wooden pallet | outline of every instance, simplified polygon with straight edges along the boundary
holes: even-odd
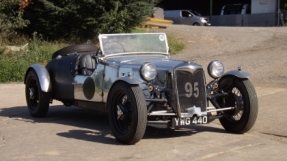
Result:
[[[168,26],[169,25],[173,23],[173,21],[169,20],[154,18],[149,18],[146,22],[141,25],[142,28],[147,28],[160,29],[158,28],[162,29],[166,29]]]

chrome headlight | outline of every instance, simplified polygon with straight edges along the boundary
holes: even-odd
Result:
[[[218,60],[217,60],[210,62],[208,66],[208,72],[211,77],[215,79],[216,79],[223,75],[224,71],[224,66],[222,62]]]
[[[140,73],[142,78],[143,79],[147,81],[151,81],[151,80],[155,79],[155,78],[157,74],[156,68],[154,64],[148,63],[146,63],[142,65],[140,69]]]

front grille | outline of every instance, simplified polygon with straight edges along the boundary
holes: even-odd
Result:
[[[204,73],[202,69],[199,69],[192,73],[185,71],[179,71],[181,70],[176,71],[176,75],[177,83],[176,83],[178,91],[178,102],[181,112],[187,112],[187,108],[195,106],[201,108],[201,111],[206,111],[206,95]]]

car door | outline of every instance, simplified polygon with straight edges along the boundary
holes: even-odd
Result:
[[[192,25],[193,25],[194,21],[194,17],[193,14],[188,11],[181,11],[181,16],[182,16],[181,20],[181,24]]]

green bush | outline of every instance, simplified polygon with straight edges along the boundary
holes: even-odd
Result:
[[[55,42],[51,43],[35,37],[29,45],[29,49],[17,52],[6,52],[3,50],[0,51],[0,82],[15,82],[22,81],[24,80],[24,76],[26,71],[31,64],[38,63],[44,65],[46,65],[51,59],[53,53],[57,50],[65,46],[68,46],[68,44],[58,43]]]

